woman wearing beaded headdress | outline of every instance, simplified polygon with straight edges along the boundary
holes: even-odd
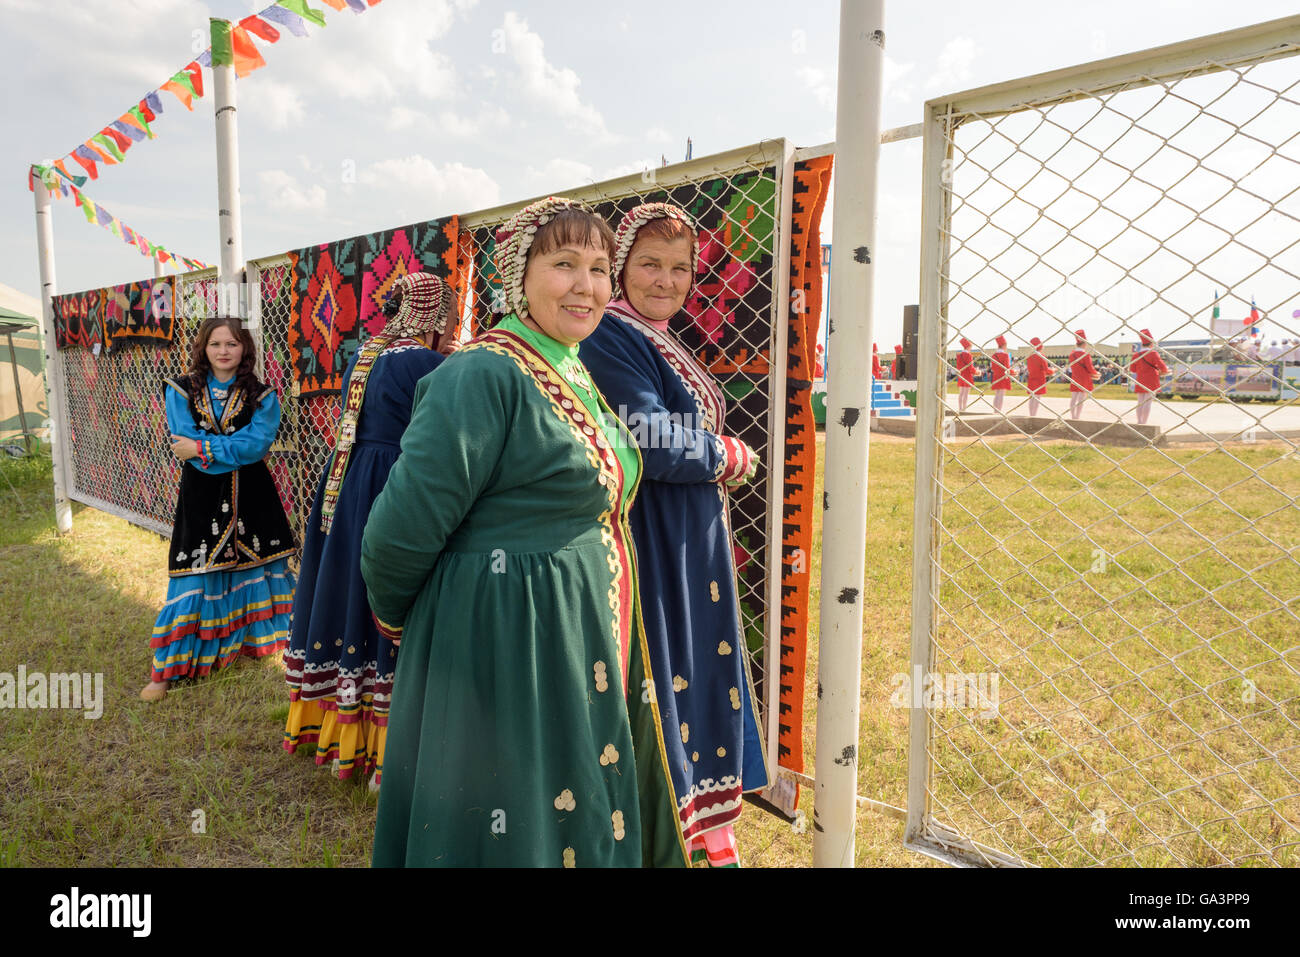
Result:
[[[509,314],[421,381],[399,458],[370,516],[363,539],[362,572],[379,626],[401,636],[372,862],[378,866],[597,866],[686,865],[637,603],[636,568],[626,516],[641,475],[640,456],[590,380],[576,347],[597,326],[609,297],[613,236],[607,224],[581,203],[553,197],[521,209],[500,231],[495,255]]]
[[[188,374],[164,381],[165,410],[173,454],[183,462],[168,559],[169,586],[166,600],[152,630],[153,663],[151,680],[139,693],[145,701],[161,701],[174,680],[204,676],[243,657],[263,657],[284,649],[295,582],[287,563],[297,546],[265,459],[278,430],[281,411],[275,389],[257,380],[255,342],[238,317],[214,317],[203,321],[193,344]]]
[[[316,764],[332,762],[340,779],[373,772],[372,784],[381,780],[389,706],[398,649],[374,624],[360,570],[361,535],[373,504],[399,454],[418,381],[438,366],[454,335],[455,293],[440,277],[418,271],[400,278],[384,308],[389,320],[355,355],[344,377],[342,410],[334,451],[323,472],[306,529],[301,570],[294,605],[291,641],[284,658],[291,705],[284,730],[283,747],[290,752],[313,744]]]
[[[642,608],[682,832],[695,861],[716,866],[739,864],[733,827],[740,814],[742,793],[766,787],[768,778],[751,688],[747,649],[740,621],[726,489],[746,481],[755,473],[757,458],[744,442],[726,433],[724,394],[669,326],[681,312],[699,267],[696,228],[686,212],[666,202],[634,207],[620,223],[614,270],[616,299],[595,332],[582,343],[581,353],[597,384],[639,443],[646,473],[631,517],[641,584]]]

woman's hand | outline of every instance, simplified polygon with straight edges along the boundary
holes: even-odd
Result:
[[[184,437],[175,435],[171,435],[172,443],[172,453],[182,462],[198,457],[199,453],[199,447],[197,441]]]

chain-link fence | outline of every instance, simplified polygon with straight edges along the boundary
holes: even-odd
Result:
[[[902,703],[913,709],[908,845],[954,862],[1072,865],[1296,865],[1300,859],[1300,411],[1286,349],[1300,339],[1300,56],[1296,32],[1274,24],[931,102],[927,107],[913,661]],[[1010,371],[967,386],[963,372],[981,352]],[[1063,345],[1056,360],[1028,367],[1031,338]],[[1154,400],[1142,391],[1162,376],[1155,355],[1171,370]],[[1145,332],[1160,342],[1147,353]]]
[[[793,150],[783,141],[773,141],[564,193],[588,201],[615,227],[625,212],[641,202],[671,201],[686,209],[697,222],[701,245],[700,272],[674,332],[698,357],[728,397],[725,432],[746,441],[763,462],[754,481],[731,494],[731,517],[742,623],[755,663],[761,708],[770,713],[765,678],[778,653],[782,577],[798,573],[806,596],[806,562],[783,569],[784,438],[788,403],[795,402],[785,381],[789,284]],[[490,210],[337,240],[248,264],[246,290],[250,327],[259,341],[260,376],[281,395],[282,425],[267,460],[299,543],[322,472],[332,451],[340,408],[341,372],[366,338],[383,326],[381,306],[393,282],[415,268],[441,274],[462,292],[462,341],[481,330],[500,306],[499,281],[492,260],[495,231],[523,202]],[[66,370],[73,497],[166,535],[170,531],[179,472],[167,446],[161,379],[184,372],[197,322],[216,308],[216,281],[210,273],[177,279],[179,317],[170,344],[141,343],[103,354],[90,348],[93,317],[75,325],[60,356]],[[782,695],[802,704],[802,690],[788,681]],[[802,657],[802,633],[784,639]],[[770,752],[775,758],[776,722],[769,722]],[[72,296],[95,301],[95,292]]]
[[[215,272],[207,271],[175,278],[174,317],[171,342],[130,341],[108,350],[100,339],[80,347],[59,349],[56,359],[63,363],[69,452],[69,496],[164,535],[170,535],[180,471],[168,444],[162,380],[186,372],[193,337],[203,319],[214,313],[216,302]],[[104,317],[95,310],[108,308],[103,295],[78,317],[84,329],[104,329]],[[85,297],[56,297],[56,308],[86,308]]]

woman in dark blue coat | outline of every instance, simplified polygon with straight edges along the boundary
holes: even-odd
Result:
[[[748,653],[741,629],[726,488],[749,480],[757,467],[757,457],[744,443],[725,434],[725,398],[708,373],[668,329],[669,320],[682,309],[699,261],[695,227],[683,209],[659,202],[632,209],[620,224],[614,270],[615,296],[596,331],[580,344],[581,357],[602,393],[637,441],[644,460],[644,475],[630,518],[636,550],[643,618],[683,835],[694,861],[717,866],[738,865],[733,826],[740,813],[742,793],[763,788],[769,783],[750,679]]]
[[[399,455],[401,438],[410,420],[416,384],[445,358],[434,346],[447,350],[455,295],[443,280],[428,273],[411,273],[398,281],[385,310],[391,315],[382,332],[368,340],[349,365],[344,379],[342,413],[334,453],[322,476],[306,531],[301,570],[293,607],[292,632],[285,662],[291,702],[282,745],[288,752],[313,743],[317,765],[335,761],[339,778],[374,772],[372,785],[379,786],[398,645],[379,631],[372,616],[359,566],[362,534],[371,509]]]

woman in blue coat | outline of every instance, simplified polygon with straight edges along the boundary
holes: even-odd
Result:
[[[743,793],[766,787],[768,779],[750,680],[748,653],[741,629],[726,487],[750,480],[758,461],[746,444],[725,433],[725,397],[707,372],[667,327],[682,309],[698,268],[698,244],[694,224],[681,208],[662,202],[633,208],[620,224],[613,272],[616,296],[594,333],[581,343],[581,357],[604,396],[635,438],[644,459],[644,477],[630,516],[638,567],[643,616],[682,832],[694,862],[715,866],[738,865],[733,826],[739,815]]]
[[[398,647],[374,622],[360,568],[362,534],[370,511],[399,455],[401,439],[410,420],[416,385],[445,358],[434,346],[448,349],[456,295],[442,279],[420,271],[401,278],[385,308],[390,317],[383,330],[360,349],[345,374],[342,411],[334,453],[322,476],[306,530],[301,571],[293,606],[292,632],[285,662],[291,705],[282,741],[287,752],[313,744],[316,764],[335,763],[339,778],[372,773],[376,787],[382,776],[384,748]]]

